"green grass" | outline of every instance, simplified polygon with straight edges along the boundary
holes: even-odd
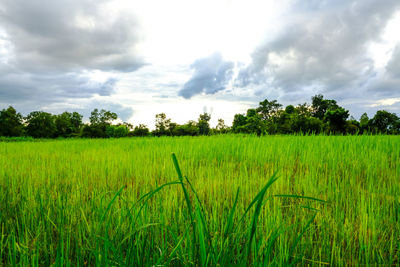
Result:
[[[167,138],[141,138],[98,140],[82,139],[39,142],[0,142],[0,266],[97,266],[247,266],[287,265],[291,264],[344,266],[361,264],[368,265],[400,265],[400,136],[269,136],[229,136]],[[177,159],[171,158],[171,152],[175,153]]]

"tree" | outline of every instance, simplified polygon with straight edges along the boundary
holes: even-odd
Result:
[[[165,113],[161,113],[156,115],[156,119],[155,130],[153,133],[157,136],[168,135],[170,134],[169,127],[170,129],[171,119],[166,119],[166,115]]]
[[[133,131],[131,133],[132,136],[140,136],[142,137],[147,136],[151,133],[150,132],[147,126],[143,124],[139,124],[139,125],[135,127]]]
[[[294,106],[293,105],[289,105],[285,108],[285,112],[288,114],[294,114],[292,113],[296,112],[296,110]]]
[[[346,122],[346,121],[349,116],[349,111],[344,109],[345,108],[338,107],[340,108],[332,109],[328,109],[325,114],[324,119],[328,124],[328,132],[345,132]]]
[[[123,126],[124,124],[129,130],[133,130],[134,128],[132,124],[127,122],[123,122]]]
[[[329,109],[332,110],[339,108],[336,101],[334,100],[323,99],[323,95],[319,94],[312,97],[312,107],[313,111],[312,112],[313,116],[322,120],[324,119],[325,114]]]
[[[349,120],[346,123],[345,129],[345,133],[350,134],[356,134],[360,132],[360,122],[358,122],[352,115]]]
[[[92,111],[90,116],[89,119],[91,125],[98,124],[100,123],[100,114],[97,108]]]
[[[274,116],[277,112],[277,111],[283,106],[276,101],[278,100],[268,101],[266,98],[265,100],[259,103],[259,107],[256,109],[259,114],[261,115],[261,119],[263,120],[267,120]]]
[[[199,129],[199,134],[202,135],[208,135],[210,131],[210,127],[209,122],[211,118],[211,115],[205,112],[202,114],[200,114],[197,125]]]
[[[316,134],[321,132],[323,128],[323,122],[319,119],[314,117],[301,115],[299,114],[294,114],[296,115],[292,117],[291,122],[291,128],[292,132],[301,133],[314,133]]]
[[[387,111],[383,110],[378,110],[374,117],[369,121],[369,125],[375,133],[376,132],[392,134],[396,134],[400,133],[400,119],[395,113],[391,113]]]
[[[278,130],[279,133],[288,134],[292,132],[292,126],[291,128],[292,119],[294,116],[295,110],[294,106],[290,105],[286,107],[284,111],[279,112],[279,118],[278,116],[276,120],[278,127],[277,126]]]
[[[216,130],[217,133],[222,133],[220,134],[227,133],[229,131],[229,127],[226,125],[225,124],[224,120],[222,119],[218,119],[218,123],[215,130]]]
[[[71,116],[70,118],[73,129],[73,133],[78,133],[83,124],[82,121],[83,116],[77,112],[72,112]]]
[[[80,136],[86,138],[103,138],[107,137],[107,135],[105,131],[107,129],[104,129],[101,127],[97,125],[84,125],[81,130],[81,132]]]
[[[10,106],[6,109],[4,109],[0,111],[0,136],[4,136],[13,137],[22,136],[24,133],[23,118],[21,114],[16,112],[16,110],[11,106]]]
[[[245,132],[244,126],[246,123],[246,116],[242,114],[235,114],[232,126],[232,131],[235,133]]]
[[[362,132],[370,131],[369,130],[369,118],[367,114],[368,113],[363,113],[360,118],[360,128]]]
[[[106,133],[107,137],[114,138],[119,138],[128,136],[129,130],[125,125],[109,125],[107,126],[106,127]]]
[[[195,121],[191,120],[186,123],[187,124],[181,125],[176,125],[176,127],[174,127],[172,131],[172,135],[177,136],[195,136],[199,135],[199,129],[198,125]]]
[[[99,113],[98,109],[94,109],[91,113],[91,115],[89,119],[90,120],[90,124],[94,125],[96,124],[109,125],[115,120],[118,118],[117,114],[113,112],[102,109]]]
[[[246,116],[242,114],[236,114],[233,122],[232,129],[234,133],[254,133],[258,135],[264,134],[265,130],[265,126],[261,118],[261,115],[257,113],[257,109],[248,109],[246,115]]]
[[[82,115],[76,112],[71,113],[67,112],[63,113],[55,116],[56,134],[56,136],[67,137],[73,136],[78,134],[82,125]]]
[[[307,117],[311,117],[312,115],[313,108],[309,105],[306,103],[302,104],[300,104],[295,108],[298,115]]]
[[[49,113],[41,111],[35,111],[28,114],[28,116],[24,119],[26,119],[27,125],[26,129],[28,135],[37,138],[49,138],[54,137],[57,129],[55,124],[55,120],[53,115]]]
[[[103,138],[110,137],[111,133],[113,130],[111,129],[108,129],[111,126],[111,123],[118,118],[117,114],[113,112],[102,109],[99,113],[98,109],[94,109],[91,113],[91,115],[89,118],[90,121],[90,125],[87,125],[82,129],[81,136],[86,137]],[[107,128],[109,133],[106,132]]]
[[[247,130],[245,131],[249,133],[254,133],[258,135],[260,135],[264,133],[264,129],[262,121],[261,116],[258,114],[256,109],[249,109],[247,110],[246,119],[246,123],[243,127]]]

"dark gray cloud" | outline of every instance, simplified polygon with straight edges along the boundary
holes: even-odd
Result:
[[[74,110],[82,112],[86,115],[89,111],[89,109],[94,107],[105,108],[109,107],[118,110],[123,115],[132,114],[132,112],[115,103],[103,101],[106,105],[102,107],[96,98],[101,97],[109,97],[115,90],[117,79],[111,78],[103,82],[95,81],[88,76],[79,73],[39,74],[35,73],[11,71],[0,75],[0,109],[11,105],[15,107],[24,114],[26,114],[34,110],[45,110],[49,107],[53,107],[49,111],[54,113],[58,113],[66,110],[70,111]]]
[[[108,1],[102,0],[97,1],[87,0],[61,0],[57,1],[45,0],[26,1],[22,0],[3,0],[0,4],[0,22],[6,32],[13,48],[13,57],[10,61],[21,69],[32,71],[76,71],[82,69],[95,69],[115,71],[131,71],[135,70],[143,65],[143,61],[134,54],[135,45],[139,42],[137,23],[132,15],[119,14],[112,20],[101,7]]]
[[[252,84],[269,83],[270,87],[281,90],[285,93],[298,92],[307,87],[313,87],[320,91],[345,90],[362,87],[375,73],[373,60],[368,56],[368,45],[373,41],[378,41],[388,21],[400,6],[400,2],[396,0],[379,1],[369,0],[362,1],[335,1],[333,6],[331,1],[300,1],[291,12],[296,14],[296,8],[300,11],[291,21],[279,37],[260,46],[255,50],[252,56],[252,64],[240,72],[237,83],[242,86]]]
[[[139,26],[132,14],[117,13],[113,16],[111,11],[106,9],[104,5],[111,1],[105,0],[36,0],[32,1],[16,0],[2,0],[0,4],[0,106],[14,105],[25,113],[35,110],[45,109],[55,113],[72,108],[85,114],[95,107],[110,109],[116,112],[124,119],[132,115],[132,110],[121,105],[106,100],[99,102],[98,97],[110,97],[114,92],[118,81],[115,77],[107,79],[103,82],[95,81],[90,77],[90,73],[95,70],[115,72],[132,72],[144,65],[143,60],[137,55],[136,46],[140,41]]]
[[[386,67],[388,74],[392,76],[400,79],[400,44],[398,44],[394,50],[391,58],[388,63]],[[400,91],[400,86],[399,89]]]
[[[277,99],[283,103],[296,103],[309,102],[311,97],[318,93],[323,93],[326,97],[337,99],[357,115],[364,109],[368,111],[380,108],[372,105],[374,100],[386,98],[399,97],[400,81],[400,44],[395,50],[385,70],[375,68],[375,63],[369,51],[370,45],[375,42],[379,43],[386,25],[396,12],[400,10],[400,1],[396,0],[378,1],[372,0],[354,1],[342,0],[337,1],[305,0],[301,0],[292,2],[292,7],[283,18],[286,24],[277,36],[268,38],[253,51],[251,63],[246,66],[236,63],[239,72],[233,84],[234,92],[238,93],[236,98],[241,99],[246,97],[255,102],[259,101],[265,98]],[[216,70],[223,62],[221,58],[215,62],[211,57],[206,61],[195,61],[198,65],[205,68],[197,67],[193,76],[180,91],[180,95],[189,98],[194,95],[204,92],[210,94],[223,89],[231,78],[231,74],[234,68],[234,64],[224,65],[224,72],[229,74],[227,79],[221,79],[221,83],[215,86],[216,76]],[[206,88],[218,88],[218,90],[211,90]],[[351,109],[351,102],[355,103]]]
[[[113,92],[115,84],[118,80],[111,78],[104,82],[99,82],[91,80],[90,77],[75,73],[57,74],[37,74],[12,72],[5,75],[0,75],[0,98],[2,101],[15,102],[29,100],[33,101],[46,102],[61,101],[65,98],[89,98],[95,95],[108,96]]]
[[[213,94],[224,89],[229,82],[232,78],[233,74],[234,62],[225,61],[220,53],[215,53],[207,57],[196,60],[190,67],[194,69],[194,73],[190,80],[185,83],[183,87],[179,92],[179,96],[183,96],[185,98],[190,98],[195,95],[203,93],[208,94]]]

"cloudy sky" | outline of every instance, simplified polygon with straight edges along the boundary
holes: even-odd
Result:
[[[124,120],[135,124],[144,123],[153,128],[155,114],[164,112],[176,122],[183,123],[206,111],[211,113],[213,126],[219,117],[231,124],[234,114],[244,112],[266,98],[285,104],[309,103],[311,96],[320,93],[326,97],[335,99],[357,118],[365,111],[371,116],[380,108],[400,115],[400,0],[394,0],[237,0],[167,0],[148,0],[144,1],[118,0],[0,0],[0,109],[11,105],[24,114],[34,110],[42,110],[54,113],[76,110],[87,117],[95,107],[113,110]]]

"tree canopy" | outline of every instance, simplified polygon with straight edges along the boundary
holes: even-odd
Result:
[[[155,119],[155,130],[151,132],[146,125],[142,124],[135,126],[130,123],[124,122],[116,124],[119,115],[111,111],[95,109],[91,112],[88,123],[83,123],[83,116],[77,112],[65,112],[55,115],[42,111],[34,111],[24,117],[11,106],[0,111],[0,136],[12,137],[27,136],[38,138],[66,138],[73,137],[96,138],[116,138],[130,136],[190,136],[233,133],[254,134],[258,135],[273,134],[293,134],[297,133],[308,134],[312,133],[341,134],[400,134],[400,119],[396,114],[383,110],[378,110],[371,120],[365,112],[358,120],[349,116],[349,111],[339,105],[335,100],[325,98],[320,94],[312,97],[311,105],[305,103],[301,104],[284,106],[275,100],[262,100],[257,107],[249,108],[245,114],[235,114],[232,124],[229,128],[222,119],[218,119],[218,123],[215,128],[210,127],[211,114],[205,112],[199,115],[197,121],[191,120],[183,124],[174,123],[165,113],[156,114]]]

